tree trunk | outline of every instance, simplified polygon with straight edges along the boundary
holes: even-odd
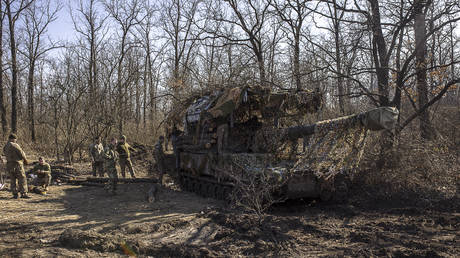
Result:
[[[428,90],[427,83],[426,66],[427,68],[426,59],[426,32],[425,15],[423,11],[424,4],[419,0],[415,4],[415,23],[414,23],[416,51],[416,84],[418,100],[418,108],[421,109],[428,101]],[[419,118],[420,126],[420,134],[423,139],[429,140],[433,139],[434,135],[429,116],[429,112],[430,111],[426,110],[421,113]]]
[[[28,110],[28,114],[30,129],[31,138],[32,142],[36,141],[35,129],[34,110],[34,76],[35,62],[31,60],[30,64],[28,76],[28,101],[27,106]]]
[[[125,55],[124,50],[125,38],[123,38],[122,41],[121,51],[120,55],[121,55],[118,63],[117,72],[117,100],[116,107],[118,111],[119,121],[118,127],[119,133],[121,136],[123,133],[124,111],[124,106],[125,96],[123,96],[122,73],[122,67],[124,56]]]
[[[150,55],[150,51],[148,50],[149,48],[147,47],[146,53],[147,52],[144,65],[143,84],[143,128],[145,132],[146,126],[146,120],[147,100],[147,93],[149,88],[148,85],[148,69],[149,63],[148,65],[149,60],[148,56]]]
[[[61,160],[60,159],[59,150],[58,131],[59,124],[58,115],[58,108],[57,106],[58,104],[56,99],[54,105],[54,122],[53,126],[54,132],[54,145],[56,153],[55,152],[57,161]]]
[[[265,66],[263,58],[263,56],[262,52],[259,52],[255,55],[257,56],[257,60],[259,71],[260,84],[263,88],[265,85],[266,81]]]
[[[136,90],[135,97],[136,107],[135,105],[136,114],[135,112],[136,127],[136,131],[138,134],[141,120],[141,98],[140,93],[141,95],[140,82],[140,72],[136,72],[135,85]],[[136,71],[139,71],[141,67],[140,66],[138,62],[136,62],[136,68],[135,66]]]
[[[341,114],[345,114],[345,106],[344,101],[345,93],[342,72],[342,67],[341,48],[341,44],[340,40],[341,34],[340,35],[341,24],[340,19],[343,17],[339,17],[337,4],[334,0],[334,8],[333,16],[333,21],[332,21],[334,29],[335,56],[336,60],[337,82],[338,95],[339,107]]]
[[[0,114],[2,126],[2,132],[4,136],[6,135],[8,127],[6,116],[6,111],[4,99],[4,95],[3,74],[3,62],[3,25],[4,15],[0,14],[2,19],[0,21]],[[3,1],[0,0],[0,10],[4,10],[2,5]]]
[[[371,21],[373,34],[372,43],[373,58],[376,69],[379,97],[379,101],[381,106],[389,106],[389,91],[388,87],[389,75],[389,60],[387,54],[387,47],[385,39],[382,28],[380,11],[379,4],[379,0],[369,0],[371,5],[372,17]]]
[[[11,130],[13,133],[17,133],[17,104],[18,96],[17,98],[18,78],[17,57],[16,55],[17,51],[15,39],[15,34],[14,21],[12,16],[10,3],[8,3],[6,7],[7,7],[7,13],[9,25],[10,39],[11,62],[12,74],[11,97],[12,104],[11,117]]]
[[[296,33],[294,37],[294,61],[293,59],[294,67],[294,75],[297,92],[298,91],[302,90],[301,80],[300,67],[300,27],[299,30],[296,30]]]
[[[337,81],[339,106],[341,114],[345,114],[344,101],[344,92],[342,72],[341,62],[342,62],[341,58],[340,47],[340,30],[338,21],[336,22],[335,31],[335,44],[336,52],[335,50],[336,57],[336,61],[337,77],[338,75]]]

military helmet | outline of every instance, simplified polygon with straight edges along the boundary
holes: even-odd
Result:
[[[120,139],[125,140],[126,140],[126,136],[125,135],[121,135]]]
[[[10,134],[8,138],[11,139],[17,139],[17,135],[13,133],[11,134]]]

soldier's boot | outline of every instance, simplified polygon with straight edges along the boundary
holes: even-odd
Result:
[[[21,193],[21,198],[28,199],[32,198],[28,195],[26,194],[28,193]]]

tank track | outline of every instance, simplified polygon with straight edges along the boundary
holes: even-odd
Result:
[[[185,172],[179,174],[179,182],[181,189],[190,192],[192,192],[202,197],[220,200],[231,201],[234,187],[230,182],[218,182],[216,178],[201,176],[196,176],[184,171]],[[348,197],[348,182],[344,176],[340,175],[327,183],[326,185],[324,181],[319,182],[318,196],[321,201],[326,202],[337,202],[341,203],[346,201]]]
[[[208,198],[212,198],[220,200],[230,200],[233,189],[233,185],[228,183],[220,183],[213,178],[206,177],[200,176],[195,176],[184,173],[179,174],[179,182],[182,189],[189,192],[192,192],[198,195]]]

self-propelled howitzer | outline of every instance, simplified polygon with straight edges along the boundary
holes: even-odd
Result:
[[[202,195],[219,199],[225,198],[234,188],[236,175],[245,179],[245,175],[268,173],[279,178],[280,186],[276,193],[289,198],[321,197],[328,199],[329,194],[338,189],[333,179],[338,175],[354,169],[359,160],[368,130],[392,129],[396,121],[398,113],[395,108],[383,107],[353,115],[322,121],[309,125],[292,126],[284,128],[280,125],[288,120],[298,120],[308,113],[317,113],[323,104],[320,90],[293,92],[274,92],[246,87],[236,87],[227,90],[217,91],[197,98],[184,115],[183,131],[174,143],[175,147],[176,165],[181,185],[185,189]],[[298,139],[302,139],[305,150],[299,154]]]

